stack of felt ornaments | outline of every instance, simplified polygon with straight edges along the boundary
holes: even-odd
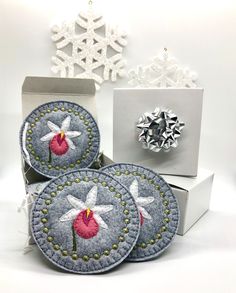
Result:
[[[47,180],[39,192],[34,194],[34,202],[30,211],[30,226],[34,240],[44,256],[55,265],[66,271],[77,273],[88,274],[103,272],[111,269],[125,260],[132,261],[142,261],[154,258],[161,254],[171,243],[177,231],[179,220],[179,210],[176,198],[167,182],[159,175],[150,169],[136,164],[120,163],[104,166],[99,169],[97,159],[99,154],[100,136],[97,124],[92,115],[80,105],[66,101],[53,101],[39,106],[35,109],[25,118],[20,133],[20,141],[23,158],[29,168]]]

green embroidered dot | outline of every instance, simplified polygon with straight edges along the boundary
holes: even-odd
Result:
[[[117,198],[121,198],[121,194],[120,193],[116,193],[115,197]]]
[[[130,173],[127,169],[125,172],[125,175],[129,175]]]
[[[30,128],[27,132],[28,134],[32,134],[32,130]]]
[[[39,118],[37,117],[35,117],[35,121],[38,122],[39,120]]]
[[[164,200],[163,203],[164,206],[168,206],[169,202],[166,200]]]
[[[58,111],[58,107],[56,107],[52,110],[56,112]]]
[[[76,165],[72,163],[68,166],[70,166],[70,168],[74,168],[75,166]]]
[[[51,111],[51,109],[47,109],[47,112],[50,113]]]
[[[168,229],[164,226],[161,227],[161,232],[164,232]]]
[[[27,138],[27,141],[31,141],[32,139],[29,135]]]
[[[76,178],[74,181],[77,183],[79,183],[81,181],[80,178]]]
[[[63,256],[68,256],[68,251],[67,250],[63,250],[62,253]]]
[[[82,115],[79,116],[81,120],[84,120],[84,116]]]
[[[86,126],[89,125],[89,121],[85,121],[84,123]]]
[[[148,180],[150,184],[153,184],[154,182],[154,180],[152,179],[150,179]]]
[[[98,179],[96,178],[94,178],[93,181],[94,183],[98,183]]]
[[[58,185],[57,188],[57,190],[62,191],[64,187],[62,185]]]
[[[87,131],[90,132],[93,130],[89,127],[88,129],[87,127]]]
[[[90,151],[88,148],[86,151],[87,154],[91,152]]]
[[[67,181],[66,184],[67,186],[71,186],[73,184],[69,181]]]
[[[86,155],[83,155],[82,158],[85,159],[86,159]]]
[[[46,114],[42,112],[40,114],[41,118],[42,117]]]
[[[125,201],[121,201],[120,203],[122,206],[126,206],[127,203]]]
[[[112,185],[109,189],[112,193],[115,189]]]
[[[100,255],[96,253],[96,255],[95,253],[93,257],[95,257],[93,258],[97,260],[100,259]]]
[[[141,177],[142,179],[146,179],[146,175],[142,174]]]
[[[54,197],[56,196],[56,192],[51,192],[51,196]]]
[[[79,112],[75,111],[74,112],[74,113],[77,117],[79,114]]]
[[[33,150],[31,150],[31,154],[33,154],[34,156],[35,152],[34,150]]]
[[[124,242],[125,238],[123,236],[119,236],[118,240],[121,242]]]
[[[76,163],[79,164],[81,163],[81,160],[77,160]]]
[[[144,249],[145,248],[147,247],[146,243],[142,242],[144,243],[141,243],[140,247]]]
[[[55,169],[58,170],[61,168],[58,166],[56,166]]]
[[[49,231],[50,230],[46,227],[44,227],[43,230],[44,233],[48,233]]]
[[[155,190],[160,190],[160,186],[158,185],[157,184],[155,188],[157,189]]]
[[[112,247],[112,249],[117,250],[118,249],[118,245],[117,244],[113,244]]]
[[[51,169],[52,167],[52,165],[50,164],[48,164],[48,168]]]
[[[92,142],[90,140],[88,143],[89,146],[92,146]]]
[[[31,127],[34,127],[36,125],[33,123],[31,123]]]
[[[78,255],[76,254],[72,254],[72,256],[71,256],[73,260],[77,260],[78,259]]]
[[[83,179],[86,183],[87,181],[88,183],[89,179],[88,177],[84,177]]]
[[[123,221],[127,224],[131,223],[129,222],[131,221],[127,218]]]
[[[65,111],[65,108],[63,107],[61,107],[61,111]]]
[[[126,227],[125,227],[122,229],[124,233],[128,233],[129,231],[130,230]]]
[[[126,209],[122,212],[126,215],[130,214],[129,213],[129,210]]]
[[[107,184],[104,180],[102,183],[102,186],[106,187],[107,185]]]
[[[115,175],[120,176],[121,174],[121,172],[120,171],[116,171],[115,174]]]
[[[72,111],[72,109],[68,109],[68,112],[71,113]]]
[[[50,199],[46,199],[45,202],[46,205],[50,205],[51,204],[51,200]]]
[[[170,214],[170,210],[168,209],[167,209],[163,212],[166,214]]]
[[[161,239],[162,237],[162,236],[159,232],[156,236],[157,239]]]
[[[163,197],[164,197],[164,192],[160,192],[160,196]]]
[[[42,209],[42,213],[45,214],[49,213],[48,212],[48,209],[44,209],[46,208]]]
[[[32,144],[28,144],[28,148],[31,149],[32,149]]]
[[[149,241],[151,245],[155,244],[155,240],[153,239],[152,239]]]
[[[53,237],[52,236],[48,236],[47,238],[48,242],[52,242],[53,241]]]
[[[170,221],[170,219],[168,218],[164,218],[164,221],[167,223],[171,222]]]
[[[37,156],[36,155],[35,160],[39,161],[41,159]]]
[[[43,161],[40,162],[42,163],[40,164],[45,165],[45,162]]]
[[[94,136],[90,134],[88,137],[90,138],[88,139],[92,139],[93,137]]]
[[[131,173],[135,176],[136,176],[139,174],[135,171]]]
[[[89,256],[85,255],[83,256],[83,260],[87,262],[89,260]]]
[[[61,247],[57,244],[53,245],[53,247],[55,250],[59,250],[60,248]]]
[[[41,221],[43,223],[47,223],[49,221],[45,218],[42,218]]]
[[[110,251],[109,250],[105,250],[103,254],[106,256],[109,256],[110,255]]]

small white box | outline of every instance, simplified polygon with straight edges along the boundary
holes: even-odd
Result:
[[[182,177],[178,176],[164,175],[163,177],[169,184],[178,200],[180,212],[180,221],[178,230],[176,234],[183,235],[202,217],[202,216],[209,208],[210,198],[212,186],[214,175],[211,171],[200,169],[197,177],[189,178],[191,177]]]
[[[116,162],[123,162],[136,163],[148,167],[152,169],[158,167],[158,172],[162,174],[167,174],[187,176],[197,176],[200,134],[202,113],[203,89],[189,89],[185,88],[181,89],[170,88],[140,89],[134,89],[115,89],[113,101],[113,160]],[[181,135],[178,140],[179,144],[178,148],[173,148],[168,152],[161,151],[158,153],[142,148],[141,144],[138,140],[138,135],[136,127],[136,123],[141,115],[146,112],[153,112],[158,107],[164,109],[171,109],[185,125]]]

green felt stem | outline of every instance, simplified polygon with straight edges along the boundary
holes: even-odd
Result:
[[[73,252],[75,252],[77,251],[76,237],[75,232],[72,224],[72,229],[73,243],[73,250],[72,248]]]
[[[50,146],[49,147],[49,157],[48,161],[50,164],[52,160],[52,156]]]

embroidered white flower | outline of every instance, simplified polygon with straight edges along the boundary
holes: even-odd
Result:
[[[150,220],[152,219],[151,215],[148,213],[144,207],[148,205],[154,201],[154,197],[141,197],[139,196],[138,183],[137,179],[134,179],[129,188],[130,192],[134,198],[138,207],[140,214],[141,221],[141,225],[143,224],[144,218]]]
[[[97,191],[97,186],[94,186],[88,193],[85,202],[71,195],[66,196],[69,203],[74,207],[62,216],[60,218],[60,222],[75,220],[83,211],[84,215],[83,219],[85,220],[85,224],[89,224],[89,221],[93,219],[97,222],[98,225],[105,229],[109,228],[102,218],[101,215],[110,211],[113,209],[113,205],[97,205],[96,207]]]
[[[71,116],[67,116],[63,121],[60,127],[49,120],[47,123],[48,126],[51,131],[40,139],[42,141],[51,141],[51,143],[54,139],[55,144],[58,144],[56,146],[52,145],[50,145],[50,146],[53,151],[56,147],[56,154],[60,155],[66,152],[68,148],[75,149],[75,145],[71,139],[77,137],[81,135],[81,132],[77,131],[69,131],[70,124],[71,120]],[[62,148],[61,152],[57,153],[57,146],[60,150],[60,148]]]

